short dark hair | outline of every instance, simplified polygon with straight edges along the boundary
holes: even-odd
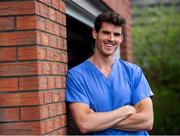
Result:
[[[94,25],[94,29],[95,27],[96,32],[99,32],[102,24],[104,22],[110,23],[117,26],[123,26],[124,23],[125,25],[125,19],[124,19],[120,16],[121,15],[113,11],[108,11],[110,12],[106,12],[98,15],[95,20]]]

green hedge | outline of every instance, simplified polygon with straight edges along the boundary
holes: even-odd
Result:
[[[132,32],[133,36],[133,48],[135,60],[135,63],[139,64],[142,68],[148,80],[155,95],[153,99],[154,103],[154,109],[155,117],[154,128],[151,134],[180,134],[180,106],[178,101],[180,97],[179,93],[180,89],[180,43],[180,15],[177,8],[173,5],[169,7],[163,7],[163,6],[151,8],[146,7],[144,8],[133,8],[133,12],[139,13],[139,16],[133,20],[133,28]]]

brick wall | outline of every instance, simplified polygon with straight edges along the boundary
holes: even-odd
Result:
[[[131,1],[129,0],[102,0],[105,4],[113,10],[119,13],[122,17],[126,19],[125,33],[125,38],[124,42],[121,46],[120,49],[121,49],[120,51],[122,59],[132,62],[133,61],[132,46],[131,29]]]
[[[19,0],[17,1],[1,1],[0,4],[0,134],[44,134],[66,134],[67,128],[67,123],[66,106],[64,101],[65,97],[65,77],[67,69],[67,54],[66,27],[65,4],[60,0]]]

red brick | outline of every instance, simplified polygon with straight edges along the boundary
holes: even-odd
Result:
[[[48,105],[49,117],[52,117],[57,115],[56,106],[56,104],[52,103],[54,104],[50,104]]]
[[[64,69],[65,75],[67,75],[68,67],[68,65],[66,64],[64,64]]]
[[[0,129],[1,135],[15,135],[13,134],[20,135],[37,135],[41,134],[41,131],[40,122],[20,122],[16,123],[0,124]]]
[[[42,38],[41,33],[40,31],[36,31],[36,41],[37,43],[35,44],[42,44],[42,39],[41,36]]]
[[[46,120],[45,122],[44,120],[40,122],[40,126],[41,124],[40,128],[41,126],[41,135],[46,134]]]
[[[45,28],[46,32],[53,33],[53,22],[49,20],[45,20]]]
[[[35,31],[27,31],[23,32],[11,32],[13,33],[6,32],[0,33],[0,46],[13,46],[20,45],[35,44],[36,42],[36,35]]]
[[[57,118],[54,118],[53,122],[54,126],[54,130],[58,129],[59,127],[60,129],[60,121],[59,117],[55,117]]]
[[[45,19],[39,16],[38,15],[36,22],[37,20],[37,29],[44,30],[45,30]]]
[[[61,34],[60,35],[64,38],[68,37],[66,36],[67,34],[66,35],[67,30],[66,32],[66,27],[62,26],[60,28],[60,32]]]
[[[65,52],[61,54],[61,60],[62,62],[66,62],[67,64],[68,60],[67,53]]]
[[[38,0],[42,2],[43,2],[43,3],[48,5],[51,6],[51,0]]]
[[[19,108],[4,108],[0,109],[0,121],[18,121],[19,119]]]
[[[51,19],[51,20],[55,21],[55,10],[51,8],[47,8],[49,9],[49,19]]]
[[[40,3],[36,1],[35,2],[35,14],[40,15]]]
[[[0,97],[0,106],[21,106],[34,105],[38,105],[43,103],[42,100],[43,99],[39,97],[39,95],[40,97],[39,92],[32,92],[28,93],[17,93],[5,94],[1,94]]]
[[[64,75],[62,78],[62,88],[66,88],[66,77]]]
[[[60,49],[67,50],[66,44],[66,40],[60,37],[57,37],[57,48]]]
[[[60,25],[55,23],[53,25],[53,30],[55,35],[60,36]]]
[[[56,88],[62,88],[62,77],[60,76],[56,76],[58,77],[55,77],[56,84]]]
[[[46,59],[46,49],[41,47],[19,47],[18,50],[18,59],[21,60],[35,60],[39,59],[41,60]]]
[[[0,92],[13,91],[17,91],[18,89],[18,79],[16,78],[0,78]]]
[[[54,63],[56,62],[52,63],[51,64],[51,74],[57,75],[58,73],[59,75],[58,63]]]
[[[38,74],[41,75],[43,74],[43,64],[40,60],[37,64],[38,70],[39,71]]]
[[[50,40],[49,36],[50,38],[49,34],[43,33],[41,33],[41,41],[42,39],[41,44],[47,46],[49,45],[49,38]]]
[[[50,37],[50,40],[49,43],[50,41],[49,46],[52,47],[57,47],[57,45],[56,36],[52,35],[50,35],[49,39]]]
[[[65,68],[66,64],[60,63],[59,64],[59,74],[64,75],[66,75],[66,68],[65,70],[66,66]]]
[[[55,78],[53,77],[48,77],[48,89],[54,89],[55,87]]]
[[[57,44],[56,48],[60,49],[64,49],[63,48],[62,44],[63,42],[60,37],[56,37],[57,43]]]
[[[46,104],[51,103],[53,98],[52,97],[52,92],[50,91],[45,91],[44,94],[44,103]]]
[[[46,120],[46,133],[53,131],[54,127],[53,124],[54,126],[53,119],[54,118]]]
[[[64,62],[66,62],[67,64],[68,60],[68,56],[67,52],[64,52]]]
[[[21,60],[32,60],[37,59],[37,47],[19,47],[18,50],[18,59]]]
[[[65,27],[66,25],[66,15],[62,14],[62,23]]]
[[[54,58],[54,49],[52,49],[48,48],[47,51],[47,60],[52,60],[53,62]]]
[[[22,107],[20,108],[21,110],[20,109],[21,113],[21,120],[24,120],[22,121],[27,120],[39,120],[40,118],[40,110],[39,106],[37,107],[38,106],[34,107]]]
[[[42,62],[43,64],[43,74],[50,74],[51,72],[51,63],[49,62]]]
[[[48,89],[47,81],[47,77],[40,77],[39,80],[39,89],[43,90],[44,89]]]
[[[48,109],[48,105],[42,105],[40,108],[40,114],[42,119],[48,118],[49,116]]]
[[[17,15],[22,14],[20,15],[29,14],[34,14],[35,12],[35,2],[33,1],[19,2],[21,1],[14,1],[10,2],[1,2],[0,11],[0,15]]]
[[[41,16],[48,18],[48,6],[41,3],[37,4],[39,5],[39,12]]]
[[[61,104],[62,110],[62,112],[65,114],[67,112],[66,109],[66,103],[65,102],[61,102],[62,106]]]
[[[0,48],[0,61],[12,61],[16,60],[16,48]]]
[[[40,85],[39,84],[39,78],[37,77],[23,77],[19,79],[19,89],[22,90],[38,90]],[[32,82],[29,82],[30,81]]]
[[[58,10],[59,10],[59,0],[52,0],[52,7]]]
[[[38,69],[37,62],[23,62],[25,63],[21,62],[23,63],[14,63],[0,64],[0,75],[3,76],[10,76],[25,75],[37,75],[38,73]]]
[[[60,122],[61,126],[60,124],[61,127],[67,126],[67,115],[61,115],[60,118]]]
[[[60,102],[62,103],[58,103],[56,109],[57,107],[57,115],[60,115],[66,113],[66,107],[64,102]]]
[[[65,99],[65,90],[64,89],[59,92],[60,94],[60,101],[64,101]]]
[[[65,3],[63,1],[59,1],[59,10],[64,13],[65,13]]]
[[[12,17],[1,17],[0,20],[0,30],[11,30],[15,29],[15,27],[14,18]]]
[[[42,60],[46,60],[47,58],[47,54],[46,56],[47,52],[46,54],[46,48],[40,47],[36,48],[38,49],[37,52],[38,50],[37,54],[38,52],[37,56],[39,56],[37,58]]]
[[[45,77],[23,77],[19,79],[19,89],[22,90],[34,90],[43,89],[47,89],[47,78]],[[29,82],[30,81],[32,82]]]
[[[56,22],[57,22],[61,24],[62,24],[62,23],[63,19],[62,21],[63,17],[63,14],[57,11],[55,12]]]
[[[36,27],[36,16],[23,16],[21,17],[22,16],[16,18],[16,26],[17,30],[22,30],[31,29],[35,29]]]
[[[59,130],[58,129],[58,134],[61,135],[67,135],[68,133],[68,128],[66,127],[67,128],[63,128]]]
[[[63,44],[62,42],[63,48],[63,49],[67,50],[67,40],[66,39],[62,39]]]
[[[54,60],[57,61],[61,61],[61,56],[62,52],[58,50],[57,49],[54,53]]]
[[[59,100],[59,91],[53,91],[53,102],[58,102]]]
[[[63,127],[65,128],[61,128],[54,131],[48,134],[51,135],[68,135],[67,131],[68,132],[69,132],[67,127]]]

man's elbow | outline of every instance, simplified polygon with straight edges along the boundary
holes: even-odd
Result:
[[[147,131],[151,131],[153,128],[153,120],[149,120],[145,123],[147,124],[143,126],[147,127],[145,128]]]
[[[90,126],[86,123],[80,123],[78,126],[79,130],[82,134],[87,134],[85,133],[91,132],[91,130]]]
[[[80,127],[79,128],[80,132],[83,134],[84,134],[88,133],[88,129],[86,127],[82,126]]]

